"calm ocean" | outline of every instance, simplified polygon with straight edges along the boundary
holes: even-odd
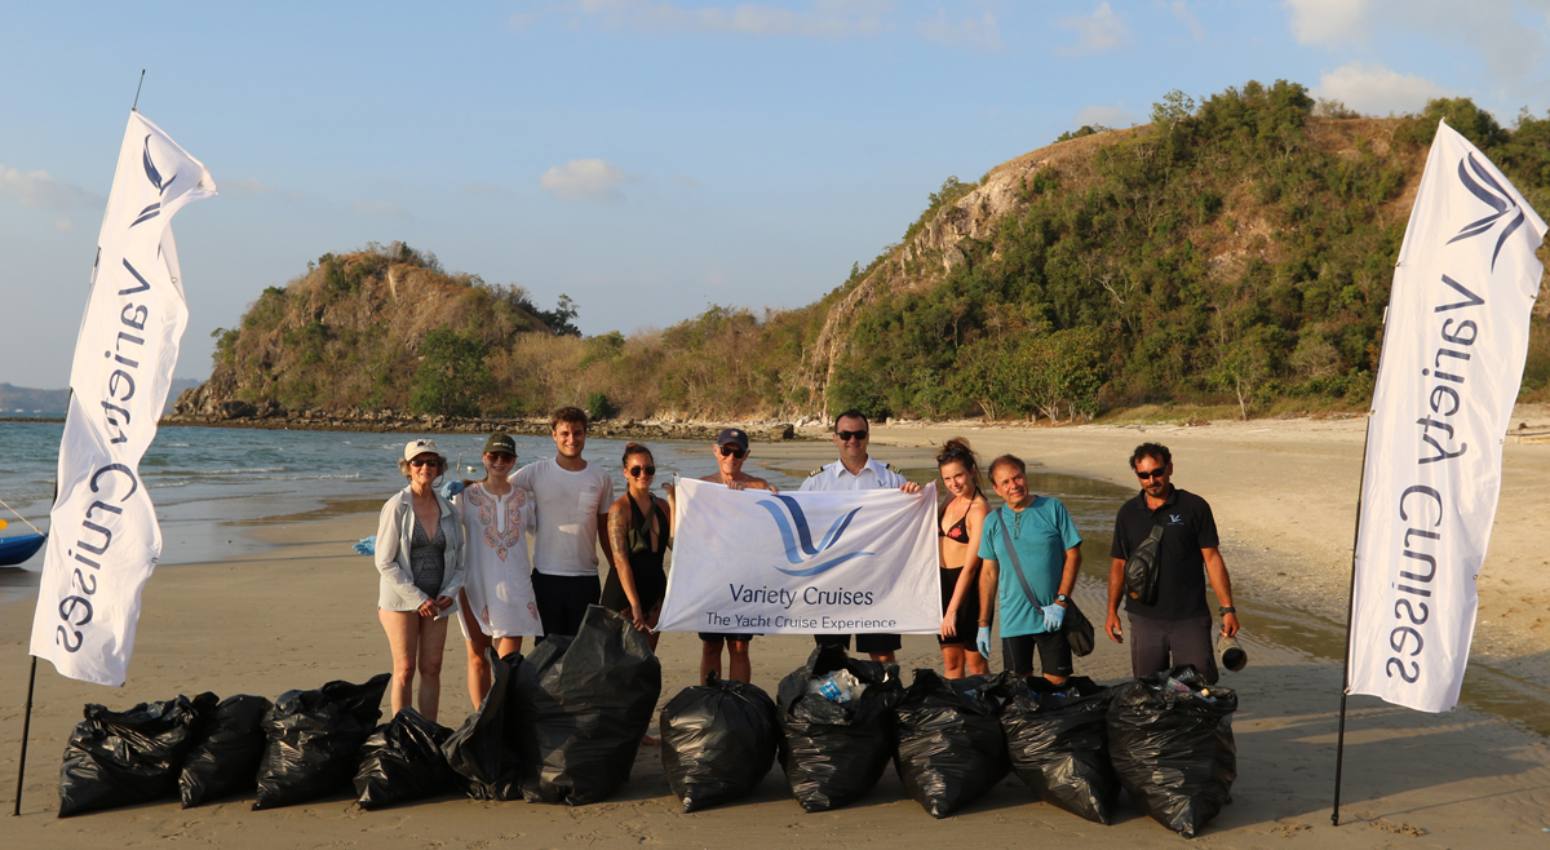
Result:
[[[304,514],[341,499],[381,501],[405,482],[395,466],[406,441],[422,434],[300,431],[172,426],[162,427],[139,469],[151,494],[163,530],[163,565],[217,560],[236,543],[236,525],[269,516]],[[0,423],[0,455],[9,458],[14,474],[0,489],[0,497],[43,528],[52,498],[62,423]],[[716,468],[706,442],[652,442],[661,482],[670,480],[668,472],[700,477]],[[480,454],[484,437],[471,434],[432,435],[450,459],[463,465],[466,477],[481,477]],[[589,439],[585,456],[614,473],[616,492],[624,491],[619,465],[620,440]],[[520,465],[555,454],[552,441],[547,437],[516,436]],[[767,477],[785,490],[801,483],[787,471],[759,466],[754,457],[746,468],[750,473]],[[27,528],[7,512],[10,534]],[[41,551],[24,566],[41,569]]]

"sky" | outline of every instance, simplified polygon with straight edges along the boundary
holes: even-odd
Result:
[[[0,346],[0,382],[50,388],[66,386],[106,192],[141,68],[148,69],[139,108],[210,169],[221,196],[186,207],[174,222],[191,316],[176,376],[207,377],[214,329],[233,326],[265,286],[286,284],[319,255],[399,240],[436,255],[446,269],[525,288],[543,308],[569,294],[584,334],[663,328],[715,305],[780,309],[811,303],[897,240],[947,176],[970,180],[1085,123],[1119,127],[1147,121],[1153,103],[1175,88],[1197,99],[1250,80],[1288,79],[1369,115],[1417,111],[1433,96],[1468,96],[1510,127],[1524,107],[1538,117],[1550,112],[1550,0],[1359,0],[1066,2],[858,0],[542,0],[514,3],[424,3],[99,4],[2,1],[0,17],[0,292],[8,309]]]

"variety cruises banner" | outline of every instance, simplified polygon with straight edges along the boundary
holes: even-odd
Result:
[[[1495,166],[1457,132],[1440,123],[1396,265],[1368,434],[1350,625],[1348,693],[1374,695],[1392,703],[1430,712],[1446,711],[1457,704],[1476,618],[1476,579],[1484,559],[1499,495],[1502,444],[1522,376],[1532,307],[1543,271],[1535,256],[1547,226]]]
[[[667,594],[659,620],[660,630],[774,634],[851,633],[936,633],[942,619],[935,533],[935,485],[909,496],[896,490],[772,493],[762,490],[732,490],[714,483],[683,479],[677,485],[674,553]]]
[[[152,503],[137,470],[139,461],[153,439],[169,388],[187,316],[170,219],[187,203],[216,195],[215,183],[206,168],[139,112],[130,112],[100,233],[86,310],[81,323],[70,379],[72,394],[58,459],[58,486],[30,644],[30,654],[51,661],[62,676],[115,686],[124,683],[139,614],[141,591],[161,553],[161,535]]]

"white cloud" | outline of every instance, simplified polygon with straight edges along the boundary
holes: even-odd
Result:
[[[971,17],[955,20],[949,19],[945,11],[938,10],[936,16],[922,21],[917,26],[917,32],[926,40],[950,46],[986,52],[998,52],[1003,46],[997,19],[991,11],[985,11],[978,17]]]
[[[1371,7],[1370,0],[1283,0],[1290,15],[1293,35],[1301,43],[1311,45],[1330,45],[1364,41]]]
[[[1075,33],[1077,37],[1076,44],[1065,47],[1061,52],[1071,55],[1098,53],[1115,49],[1129,42],[1130,36],[1128,25],[1112,8],[1108,2],[1100,2],[1089,15],[1068,17],[1061,20],[1058,25]]]
[[[555,196],[564,199],[610,199],[619,197],[620,188],[627,179],[626,175],[615,166],[602,159],[590,158],[572,160],[564,164],[550,167],[540,177],[540,186]]]
[[[880,0],[813,0],[803,7],[792,8],[766,3],[741,3],[729,8],[698,6],[667,0],[576,0],[572,8],[573,13],[615,28],[677,32],[725,32],[751,35],[835,38],[876,34],[884,29],[889,4]]]
[[[72,184],[56,180],[45,171],[39,170],[24,172],[15,168],[0,164],[0,196],[9,197],[30,208],[59,212],[101,206],[104,202],[102,197]]]
[[[1079,110],[1074,119],[1075,127],[1088,126],[1101,126],[1111,128],[1120,128],[1135,125],[1135,119],[1128,110],[1116,105],[1090,105]]]
[[[1448,95],[1447,90],[1435,83],[1419,76],[1402,74],[1379,65],[1352,62],[1323,74],[1312,92],[1318,98],[1336,100],[1363,114],[1384,115],[1393,113],[1416,112],[1422,109],[1428,100]]]

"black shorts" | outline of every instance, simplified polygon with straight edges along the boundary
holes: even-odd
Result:
[[[1033,655],[1037,646],[1041,671],[1044,675],[1069,676],[1073,671],[1073,658],[1068,639],[1064,631],[1045,633],[1002,638],[1003,667],[1016,675],[1028,676],[1033,674]]]
[[[960,607],[955,620],[956,634],[951,638],[943,638],[938,634],[938,644],[945,645],[961,646],[973,649],[976,642],[979,614],[979,597],[977,587],[966,596]],[[945,614],[964,567],[954,568],[940,568],[941,589],[943,614]]]
[[[733,641],[740,641],[747,642],[752,640],[757,635],[751,634],[719,633],[703,632],[699,632],[698,637],[703,641],[708,642],[722,640],[730,642]]]
[[[532,578],[535,598],[545,635],[576,635],[588,607],[599,602],[600,587],[596,576],[569,576],[551,575],[533,571]]]
[[[896,634],[875,633],[871,634],[860,634],[855,636],[856,651],[872,654],[892,653],[901,648],[902,644],[900,636]],[[815,643],[820,646],[840,646],[849,651],[851,644],[851,635],[840,635],[820,634],[814,636]]]

